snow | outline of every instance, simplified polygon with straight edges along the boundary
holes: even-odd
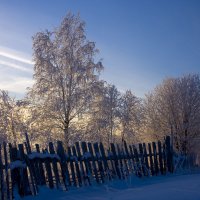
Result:
[[[45,153],[32,152],[32,153],[28,155],[29,160],[30,159],[41,158],[43,159],[48,158],[60,160],[60,158],[57,154],[53,154]]]
[[[10,169],[13,170],[17,168],[26,168],[27,167],[25,163],[19,160],[18,160],[11,162],[9,166]]]
[[[133,177],[129,179],[121,181],[119,180],[108,182],[106,184],[90,186],[79,188],[71,188],[68,192],[63,191],[55,190],[57,189],[52,190],[45,188],[41,188],[38,196],[32,197],[27,197],[23,200],[32,200],[55,199],[62,200],[66,199],[71,200],[123,200],[148,200],[154,199],[171,200],[200,200],[200,174],[193,174],[191,175],[181,175],[161,176],[149,178],[141,178]]]
[[[86,159],[91,158],[91,156],[90,152],[85,152],[83,156],[82,155],[82,159]]]
[[[78,158],[75,156],[70,156],[70,159],[73,161],[78,162]]]

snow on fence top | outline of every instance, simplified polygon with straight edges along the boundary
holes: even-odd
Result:
[[[46,152],[45,153],[33,152],[30,154],[28,154],[28,158],[32,160],[37,158],[46,159],[48,158],[60,160],[60,157],[56,154],[50,154]]]
[[[26,168],[27,166],[25,162],[18,160],[11,162],[9,166],[10,169],[13,170],[17,168]]]

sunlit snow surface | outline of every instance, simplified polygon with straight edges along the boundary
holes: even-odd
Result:
[[[140,179],[133,177],[124,181],[113,181],[103,185],[97,186],[85,186],[81,188],[72,188],[68,191],[51,190],[46,188],[41,188],[39,196],[33,197],[27,197],[23,200],[39,200],[52,199],[65,200],[63,199],[72,200],[133,200],[157,200],[200,200],[200,174],[194,174],[192,175],[184,175],[162,176],[150,178],[146,178]]]

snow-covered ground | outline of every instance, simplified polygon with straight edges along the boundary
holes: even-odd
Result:
[[[26,197],[25,200],[43,200],[47,199],[70,200],[128,200],[152,200],[156,199],[163,200],[200,200],[200,174],[194,174],[190,175],[183,175],[163,176],[148,178],[144,178],[140,179],[135,177],[133,177],[125,181],[113,181],[103,185],[97,186],[98,185],[71,189],[67,192],[55,190],[51,190],[46,188],[41,188],[39,196],[33,197]]]

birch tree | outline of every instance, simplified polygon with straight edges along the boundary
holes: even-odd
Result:
[[[134,95],[133,94],[130,90],[127,90],[121,97],[119,101],[120,103],[119,111],[120,113],[120,120],[121,130],[120,128],[121,136],[122,140],[126,140],[130,142],[130,141],[134,142],[138,142],[138,141],[140,137],[140,133],[143,120],[143,116],[144,114],[143,109],[142,100]]]
[[[95,56],[98,51],[94,42],[88,41],[85,34],[85,23],[80,19],[79,15],[74,15],[69,12],[63,20],[59,27],[58,27],[52,31],[37,32],[33,38],[34,62],[35,62],[34,69],[34,76],[35,83],[28,94],[30,98],[41,110],[41,115],[45,120],[49,119],[55,128],[62,130],[65,139],[65,143],[68,144],[70,136],[70,128],[79,114],[83,113],[87,110],[92,98],[91,88],[96,80],[97,81],[99,73],[103,68],[101,61],[95,62]]]
[[[147,95],[146,102],[146,109],[147,131],[151,133],[157,138],[162,139],[166,135],[171,134],[173,140],[174,146],[177,151],[187,153],[192,144],[195,139],[199,137],[200,133],[200,79],[199,75],[186,75],[179,78],[170,78],[163,81],[163,83],[156,87],[154,91]]]
[[[17,141],[19,141],[20,140],[18,136],[19,136],[21,129],[22,125],[20,120],[19,109],[17,102],[14,98],[11,97],[7,91],[1,90],[0,91],[0,138],[1,142],[5,141],[14,142],[12,143],[16,145]]]
[[[111,142],[114,142],[118,128],[119,124],[119,108],[118,110],[120,93],[114,85],[107,84],[106,82],[99,82],[96,89],[95,97],[91,106],[89,114],[90,114],[90,118],[88,122],[87,130],[93,139],[94,140],[104,142],[105,145],[109,146]]]

